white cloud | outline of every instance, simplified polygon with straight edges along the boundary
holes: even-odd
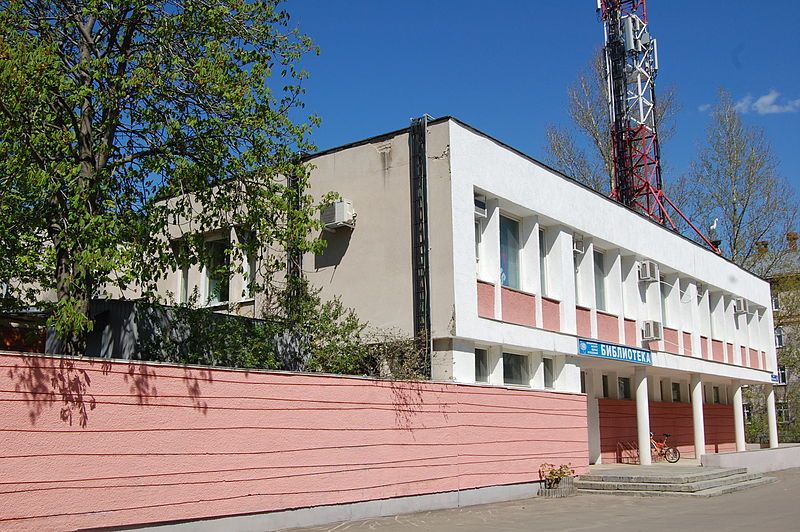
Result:
[[[800,99],[786,100],[779,102],[780,93],[773,89],[766,94],[755,99],[749,94],[735,103],[735,109],[739,112],[744,114],[753,111],[761,115],[769,114],[790,113],[800,111]]]
[[[711,104],[707,103],[698,106],[698,111],[701,112],[706,112],[711,108]]]

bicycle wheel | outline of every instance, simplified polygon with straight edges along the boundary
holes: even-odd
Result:
[[[670,463],[675,463],[679,461],[680,457],[680,453],[678,449],[674,447],[667,447],[664,451],[664,456],[666,461]]]

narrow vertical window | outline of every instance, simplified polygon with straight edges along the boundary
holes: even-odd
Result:
[[[606,310],[605,272],[604,255],[601,251],[595,250],[593,254],[594,260],[594,273],[595,295],[596,310]]]
[[[488,351],[484,349],[475,349],[475,381],[484,383],[488,382],[489,376]]]
[[[183,265],[180,270],[179,289],[179,304],[187,304],[189,296],[189,269],[188,265]]]
[[[603,398],[608,398],[609,396],[608,376],[604,374],[602,376],[602,394]]]
[[[539,229],[539,255],[540,277],[541,295],[545,296],[548,292],[548,287],[547,280],[548,276],[547,267],[547,248],[544,229]]]
[[[721,402],[720,387],[718,386],[713,386],[712,391],[713,399],[713,403],[716,404],[720,404]]]
[[[545,389],[552,389],[554,386],[554,368],[553,359],[549,358],[543,358],[544,385]]]
[[[680,383],[676,382],[673,382],[671,386],[672,392],[672,401],[675,402],[681,402],[681,392]]]
[[[519,223],[515,220],[501,216],[500,219],[500,247],[501,285],[512,288],[519,289],[519,252],[520,248],[519,229]]]
[[[631,382],[630,378],[618,378],[618,399],[631,399]]]
[[[220,303],[229,301],[229,272],[228,265],[229,261],[230,241],[226,240],[212,241],[208,243],[208,254],[209,258],[206,267],[207,302],[211,304]]]
[[[476,218],[474,222],[475,242],[475,255],[476,265],[479,264],[481,256],[482,229],[481,224],[481,220]]]

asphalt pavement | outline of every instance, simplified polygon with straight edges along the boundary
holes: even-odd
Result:
[[[494,531],[582,531],[611,530],[615,532],[634,531],[661,531],[682,532],[700,530],[707,532],[744,530],[755,532],[800,530],[800,468],[767,474],[777,478],[778,482],[748,490],[712,498],[658,497],[647,498],[601,495],[582,495],[561,499],[545,499],[539,498],[357,521],[293,530],[311,532],[342,532],[377,531],[386,532],[413,531],[471,532]]]

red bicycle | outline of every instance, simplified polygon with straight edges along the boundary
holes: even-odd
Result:
[[[668,444],[667,439],[672,435],[665,433],[663,435],[663,440],[659,442],[654,439],[652,431],[650,434],[651,450],[654,457],[661,457],[669,463],[675,463],[679,461],[680,457],[680,453],[677,448]]]

